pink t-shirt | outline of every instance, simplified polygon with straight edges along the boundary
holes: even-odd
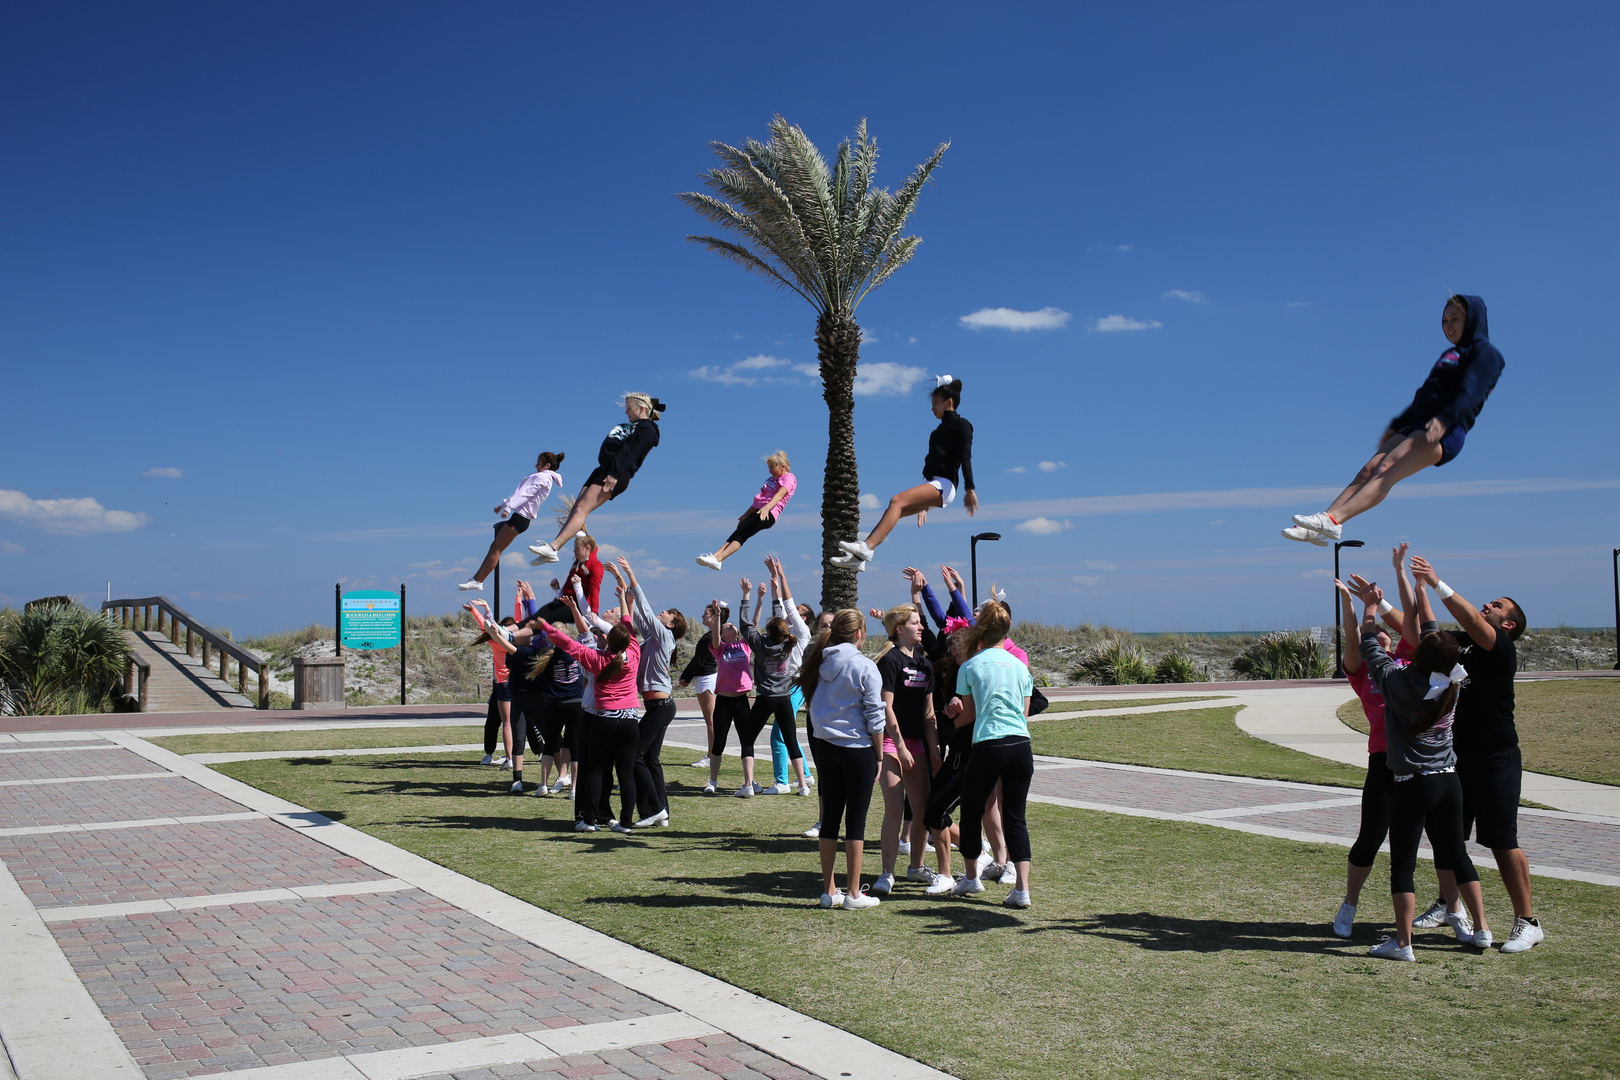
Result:
[[[1015,644],[1010,637],[1004,638],[1000,645],[1003,649],[1014,656],[1027,666],[1029,666],[1029,661],[1028,654],[1020,647]]]
[[[772,476],[768,478],[758,494],[754,498],[751,505],[755,511],[766,506],[779,490],[785,492],[781,502],[771,511],[773,521],[779,518],[792,496],[796,488],[796,478],[790,471],[778,477]]]
[[[1368,666],[1364,662],[1354,670],[1347,672],[1348,681],[1360,700],[1369,724],[1368,753],[1373,754],[1387,751],[1385,731],[1385,702],[1377,687],[1372,682]],[[1403,639],[1392,655],[1399,665],[1406,666],[1415,654],[1415,645]]]
[[[741,640],[729,643],[711,641],[710,648],[716,660],[716,692],[729,694],[750,692],[753,688],[751,648]]]

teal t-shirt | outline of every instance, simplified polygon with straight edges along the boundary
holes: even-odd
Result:
[[[959,667],[956,689],[958,695],[971,695],[975,704],[974,743],[1012,736],[1029,737],[1023,700],[1033,693],[1033,678],[1028,667],[1004,649],[993,647],[981,651]]]

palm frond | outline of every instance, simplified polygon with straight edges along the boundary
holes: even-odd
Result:
[[[685,238],[691,242],[698,243],[722,256],[770,279],[777,285],[791,290],[805,299],[820,310],[820,299],[808,294],[793,281],[746,248],[718,237],[690,234]]]

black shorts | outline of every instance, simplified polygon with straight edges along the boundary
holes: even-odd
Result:
[[[493,699],[498,702],[510,702],[512,699],[510,693],[508,682],[502,681],[494,683]]]
[[[1459,424],[1453,423],[1440,443],[1442,455],[1435,467],[1444,466],[1458,456],[1462,449],[1468,432]],[[1402,436],[1409,436],[1421,432],[1426,424],[1407,426],[1396,433]]]
[[[518,534],[525,532],[531,523],[531,519],[513,512],[507,519],[494,523],[493,527],[497,532],[504,526],[510,527]]]
[[[1522,754],[1517,746],[1457,756],[1457,775],[1463,791],[1465,835],[1475,832],[1478,843],[1494,850],[1518,849],[1517,821],[1522,779]]]
[[[607,467],[599,466],[588,477],[584,486],[587,488],[593,485],[601,485],[609,474]],[[630,483],[630,478],[620,477],[614,489],[606,495],[610,502],[627,490]]]
[[[758,510],[751,508],[738,519],[738,525],[728,539],[727,543],[734,542],[741,546],[749,539],[760,532],[769,529],[775,524],[776,518],[770,515],[763,521],[760,520]]]

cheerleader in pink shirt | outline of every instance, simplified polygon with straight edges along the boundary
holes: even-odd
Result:
[[[748,539],[774,525],[796,489],[796,478],[790,470],[790,463],[785,451],[779,450],[765,459],[770,474],[749,508],[738,519],[737,527],[721,547],[712,553],[699,555],[695,562],[714,570],[720,570],[725,559],[739,550]]]

